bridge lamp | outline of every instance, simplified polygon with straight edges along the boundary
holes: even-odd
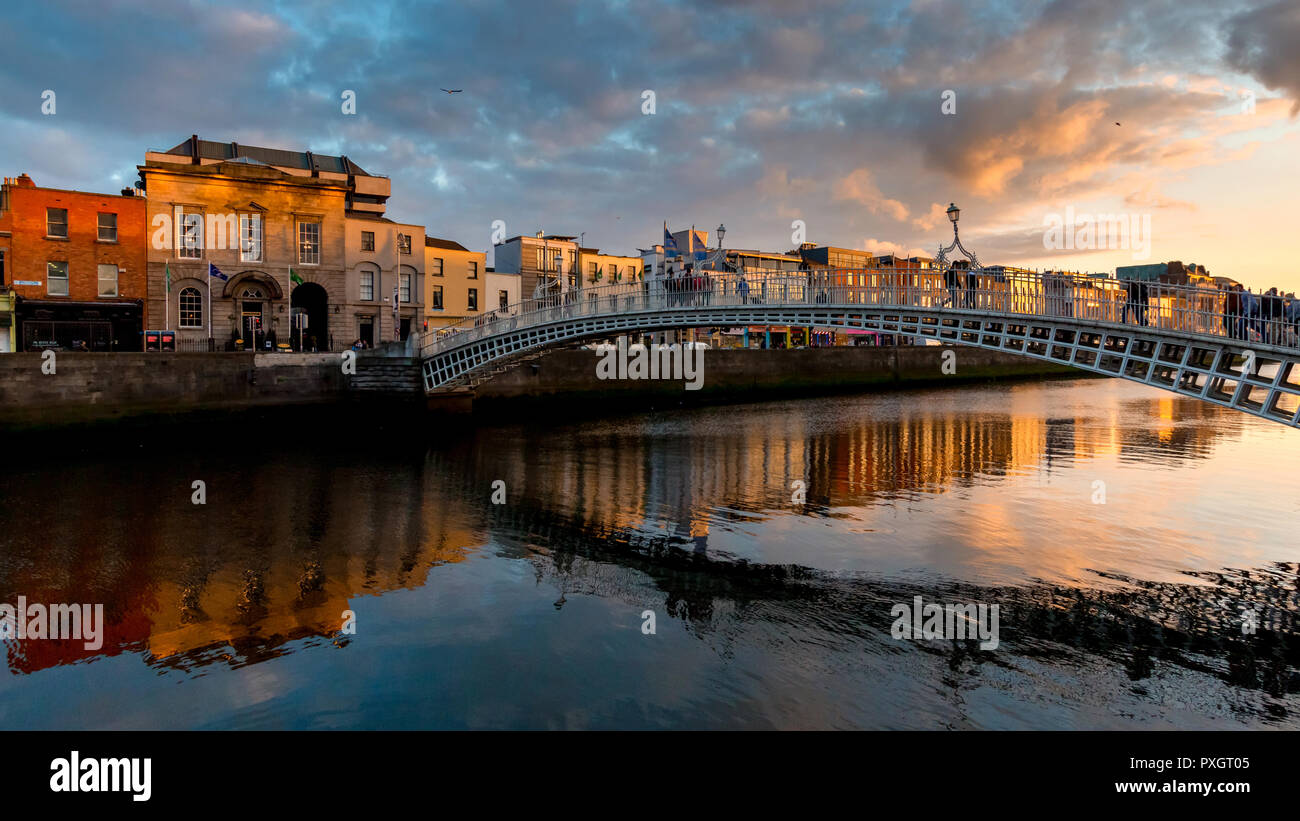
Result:
[[[950,205],[946,211],[947,216],[954,225],[954,229],[959,219],[960,209],[954,203],[950,203]]]
[[[724,224],[720,224],[717,229],[717,234],[719,246],[720,249],[723,243],[723,239],[725,235],[726,231]]]

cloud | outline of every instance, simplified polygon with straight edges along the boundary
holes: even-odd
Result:
[[[440,6],[436,14],[409,0],[382,0],[325,14],[309,0],[265,4],[234,0],[215,15],[187,2],[166,6],[49,4],[8,9],[0,50],[11,56],[0,76],[0,150],[9,176],[29,170],[41,184],[113,192],[129,181],[147,149],[169,148],[195,132],[208,139],[346,154],[368,170],[394,177],[390,215],[482,248],[495,218],[518,231],[583,232],[596,245],[626,252],[654,241],[662,219],[678,227],[726,223],[736,247],[787,249],[791,218],[805,219],[815,241],[844,245],[856,236],[929,249],[950,234],[941,212],[951,200],[963,207],[963,242],[987,240],[990,254],[1019,254],[1018,233],[1040,224],[1042,210],[1090,200],[1186,215],[1197,201],[1200,219],[1233,218],[1194,193],[1219,168],[1258,169],[1261,154],[1295,130],[1286,119],[1300,97],[1300,36],[1293,2],[1255,8],[1219,0],[1098,0],[1088,3],[899,3],[848,10],[833,0],[664,3],[536,0],[523,9],[504,0]],[[58,91],[58,116],[40,115],[40,91]],[[357,116],[341,115],[340,92],[357,92]],[[1258,93],[1254,116],[1239,116],[1242,90]],[[956,115],[942,114],[940,93],[956,92]],[[655,91],[658,112],[642,115],[642,91]],[[463,95],[441,95],[438,86],[465,88]]]
[[[1268,88],[1282,90],[1293,99],[1291,117],[1300,114],[1300,6],[1292,0],[1280,0],[1273,4],[1237,14],[1228,21],[1227,64],[1255,76]]]
[[[897,200],[885,197],[872,180],[870,172],[865,168],[858,168],[836,182],[833,187],[833,197],[839,201],[852,201],[864,206],[873,214],[885,214],[899,221],[907,220],[909,213],[907,207]]]

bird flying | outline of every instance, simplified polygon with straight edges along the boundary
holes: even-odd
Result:
[[[461,93],[463,89],[452,89],[440,88],[440,90],[448,94]]]

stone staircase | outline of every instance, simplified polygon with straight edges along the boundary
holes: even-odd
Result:
[[[363,355],[356,358],[356,373],[349,376],[347,385],[349,392],[366,396],[402,398],[400,397],[416,398],[423,395],[420,362],[417,358],[373,355]]]

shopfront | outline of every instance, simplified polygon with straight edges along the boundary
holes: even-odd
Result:
[[[25,299],[18,297],[15,312],[21,349],[25,351],[53,350],[102,352],[143,351],[143,300],[106,302],[79,302]]]

